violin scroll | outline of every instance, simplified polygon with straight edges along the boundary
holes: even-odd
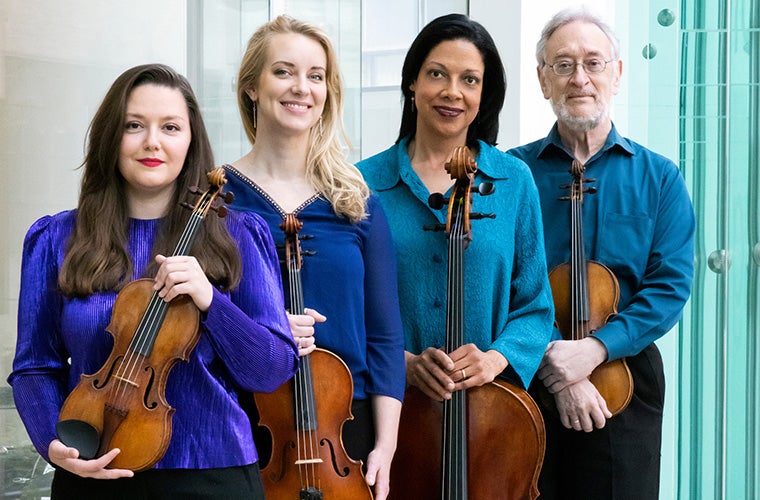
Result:
[[[193,205],[182,201],[181,205],[194,211],[202,218],[206,216],[209,210],[216,212],[218,216],[223,218],[227,215],[228,211],[226,207],[221,203],[231,204],[234,200],[234,195],[231,191],[223,192],[222,189],[227,182],[224,167],[217,167],[207,173],[207,178],[210,186],[208,190],[204,191],[197,186],[190,187],[188,191],[201,198]]]
[[[280,226],[286,235],[285,242],[285,257],[288,269],[300,269],[302,265],[302,257],[298,233],[302,229],[303,223],[299,221],[294,213],[288,213]]]

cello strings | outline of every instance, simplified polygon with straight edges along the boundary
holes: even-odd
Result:
[[[463,491],[466,463],[466,400],[464,391],[457,391],[452,395],[452,399],[443,402],[443,434],[442,439],[443,451],[443,469],[441,493],[443,499],[449,499],[455,491]],[[451,271],[447,276],[448,311],[446,317],[446,346],[449,353],[464,344],[464,298],[461,292],[464,272],[464,261],[463,257],[465,237],[463,223],[466,205],[461,198],[453,202],[458,205],[451,208],[455,211],[450,222],[449,247],[449,266]]]

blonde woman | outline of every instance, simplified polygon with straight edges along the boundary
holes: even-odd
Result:
[[[258,212],[268,223],[276,243],[285,240],[280,225],[287,214],[295,214],[303,226],[299,234],[311,236],[300,244],[306,255],[301,272],[306,314],[289,316],[292,332],[302,356],[320,346],[340,356],[350,369],[354,384],[353,419],[345,424],[342,436],[348,456],[365,462],[367,483],[374,486],[375,499],[383,500],[388,494],[390,465],[395,450],[398,422],[405,385],[403,338],[397,295],[395,257],[387,221],[379,203],[370,193],[358,170],[345,159],[346,142],[342,121],[342,84],[335,54],[328,38],[320,29],[287,16],[281,16],[258,29],[250,39],[238,76],[238,103],[247,136],[253,146],[250,152],[228,166],[229,189],[236,194],[235,207]]]

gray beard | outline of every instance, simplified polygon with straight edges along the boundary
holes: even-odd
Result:
[[[557,119],[571,130],[577,132],[587,132],[595,128],[605,121],[608,117],[608,110],[607,106],[598,107],[595,113],[587,116],[573,116],[568,110],[563,99],[559,102],[555,102],[554,99],[550,99],[551,104]]]

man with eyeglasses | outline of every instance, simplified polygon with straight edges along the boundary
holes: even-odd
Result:
[[[552,286],[560,329],[556,327],[530,391],[540,401],[547,431],[547,449],[539,483],[540,499],[658,499],[659,489],[660,454],[665,382],[661,356],[654,342],[677,324],[690,292],[693,270],[694,213],[684,181],[673,162],[620,135],[610,119],[611,99],[618,92],[622,68],[618,41],[609,27],[590,11],[571,9],[557,13],[547,24],[537,45],[538,77],[544,97],[549,100],[558,120],[546,138],[508,151],[530,165],[541,197],[548,270],[569,261],[572,253],[608,267],[619,285],[619,302],[608,282],[616,281],[603,273],[583,274],[584,264],[558,269]],[[598,388],[588,378],[599,365],[624,358],[632,377],[633,394],[630,403],[613,416]],[[591,315],[589,323],[582,316],[587,297]],[[571,284],[587,283],[587,289],[571,291]],[[576,238],[575,252],[570,252],[573,233]],[[595,326],[594,315],[603,315]],[[570,171],[575,159],[575,178]]]

